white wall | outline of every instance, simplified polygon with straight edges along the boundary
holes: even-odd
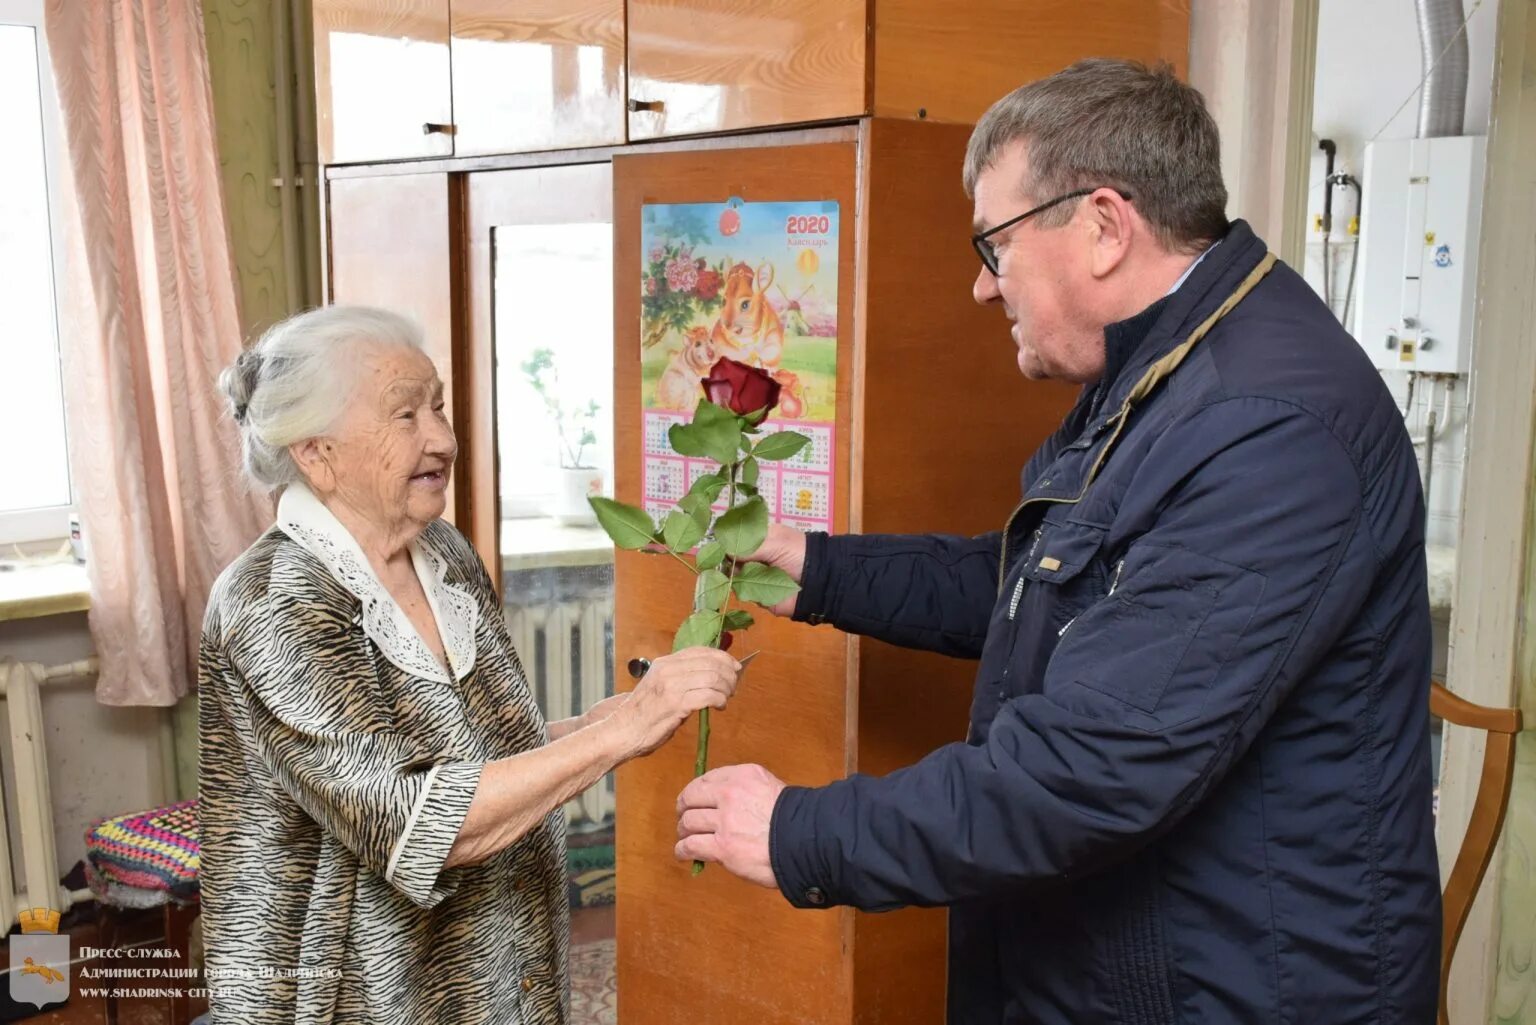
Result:
[[[62,874],[84,856],[83,832],[94,819],[153,807],[164,799],[161,739],[162,708],[114,708],[96,703],[92,680],[80,680],[46,684],[41,696],[57,851]],[[0,623],[0,656],[20,661],[56,665],[90,657],[94,653],[84,613]],[[14,785],[8,729],[0,728],[9,827],[15,838]]]
[[[1314,84],[1313,146],[1321,138],[1331,138],[1338,146],[1335,170],[1361,177],[1364,146],[1371,138],[1411,138],[1416,134],[1419,83],[1423,76],[1414,3],[1409,0],[1320,0],[1316,73]],[[1455,545],[1464,464],[1467,385],[1460,380],[1449,397],[1450,424],[1439,424],[1429,503],[1428,541],[1433,546]],[[1496,0],[1486,0],[1474,11],[1475,0],[1462,0],[1469,15],[1467,34],[1470,67],[1464,135],[1487,134],[1492,82]],[[1336,311],[1342,311],[1353,241],[1347,234],[1348,221],[1358,213],[1352,189],[1334,192],[1333,291]],[[1306,277],[1322,294],[1322,238],[1309,228],[1314,215],[1323,211],[1325,157],[1314,149],[1309,196]],[[1411,434],[1423,436],[1432,397],[1430,385],[1420,380],[1407,416]],[[1407,372],[1384,372],[1384,376],[1401,404],[1407,398]],[[1359,310],[1356,290],[1351,317]],[[1446,410],[1443,394],[1434,404]]]

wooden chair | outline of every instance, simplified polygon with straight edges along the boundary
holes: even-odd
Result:
[[[1446,721],[1464,727],[1486,730],[1488,734],[1479,785],[1468,827],[1443,894],[1443,926],[1438,1025],[1449,1025],[1447,1000],[1449,976],[1454,953],[1478,890],[1488,868],[1503,824],[1512,787],[1516,736],[1522,728],[1522,717],[1519,709],[1491,708],[1469,702],[1452,693],[1438,681],[1432,681],[1430,704],[1432,713]]]

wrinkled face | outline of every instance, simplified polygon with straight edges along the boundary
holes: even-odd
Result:
[[[1037,214],[990,237],[999,258],[996,276],[982,266],[972,290],[975,300],[983,305],[1000,305],[1010,321],[1019,369],[1029,379],[1049,378],[1084,383],[1096,380],[1104,369],[1103,325],[1093,325],[1088,301],[1094,281],[1089,264],[1091,241],[1079,200],[1068,200],[1064,206],[1073,212],[1070,222],[1057,226],[1042,225]],[[974,200],[974,230],[980,232],[1012,219],[1055,196],[1023,196],[1020,186],[1027,178],[1027,155],[1023,141],[1009,145],[996,162],[977,179]]]
[[[323,448],[330,486],[318,480],[319,489],[329,493],[382,530],[414,534],[445,512],[447,488],[457,444],[445,411],[444,389],[430,358],[418,349],[401,346],[366,345],[359,349],[357,375],[351,398]]]

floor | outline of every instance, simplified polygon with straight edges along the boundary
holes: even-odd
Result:
[[[617,1025],[614,959],[614,907],[582,908],[572,912],[572,1008],[571,1025]],[[64,1007],[17,1020],[32,1025],[106,1025],[104,1002],[99,999],[87,1001],[77,997]],[[120,1003],[118,1025],[170,1025],[168,1001],[128,1000]],[[128,928],[128,941],[154,941],[159,935],[157,914],[152,912],[135,918]],[[75,941],[74,946],[97,945],[95,923],[84,923],[68,930]]]

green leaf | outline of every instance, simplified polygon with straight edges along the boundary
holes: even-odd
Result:
[[[688,495],[702,495],[708,499],[708,503],[712,503],[717,499],[728,483],[727,476],[722,470],[717,472],[703,475],[696,479],[690,487]]]
[[[719,612],[731,593],[731,581],[717,569],[707,569],[700,574],[696,583],[694,606],[697,611]]]
[[[726,512],[715,522],[715,538],[722,544],[727,555],[734,557],[743,557],[756,551],[766,537],[769,516],[766,505],[760,497],[752,497],[746,502]]]
[[[701,646],[714,647],[722,630],[724,618],[720,612],[695,612],[686,619],[675,635],[672,650],[676,652],[688,647]]]
[[[708,424],[737,420],[736,415],[726,408],[715,404],[706,399],[701,399],[694,412],[693,423],[698,424]]]
[[[756,444],[753,454],[759,459],[778,461],[795,457],[812,439],[795,431],[781,431],[764,438]]]
[[[654,522],[644,510],[603,497],[590,497],[588,500],[601,526],[619,548],[629,550],[637,550],[658,540]]]
[[[674,451],[682,455],[709,458],[725,466],[736,461],[742,432],[732,415],[726,419],[673,425],[669,430],[669,442]]]
[[[747,563],[739,566],[732,586],[737,598],[767,607],[772,606],[799,592],[800,587],[785,571],[759,563]]]
[[[713,569],[723,562],[725,555],[724,547],[717,541],[710,541],[699,548],[695,556],[696,566],[701,570]]]
[[[667,515],[663,523],[662,534],[666,546],[675,553],[687,552],[700,542],[704,535],[708,523],[701,525],[695,517],[683,511],[673,511]]]
[[[738,496],[753,497],[759,495],[759,490],[755,485],[737,484],[736,491]]]
[[[756,458],[749,456],[741,463],[740,482],[745,485],[755,487],[758,482],[760,466]]]
[[[754,617],[744,609],[734,609],[725,613],[724,626],[727,631],[736,631],[745,630],[754,625]]]
[[[766,418],[769,412],[769,407],[763,407],[746,415],[742,419],[746,421],[749,426],[755,427],[763,422]]]

